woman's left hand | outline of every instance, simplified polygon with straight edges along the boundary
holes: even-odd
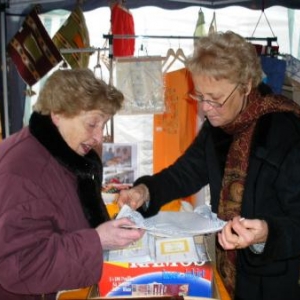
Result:
[[[225,225],[221,232],[218,233],[218,240],[220,244],[225,250],[238,249],[245,248],[253,244],[262,243],[266,241],[268,233],[268,227],[267,223],[263,220],[257,219],[246,219],[239,217],[241,216],[236,216]]]

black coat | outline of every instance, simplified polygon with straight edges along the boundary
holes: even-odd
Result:
[[[263,254],[253,254],[249,248],[238,251],[236,293],[237,299],[266,300],[300,299],[300,119],[291,113],[273,113],[261,117],[257,124],[251,147],[249,167],[242,203],[241,216],[247,218],[260,218],[268,221],[269,233]],[[182,157],[177,160],[172,166],[153,176],[145,176],[137,180],[136,184],[143,182],[148,186],[151,199],[149,207],[146,212],[141,211],[146,217],[157,213],[160,207],[169,201],[196,193],[208,183],[210,187],[212,211],[217,212],[220,192],[226,157],[232,137],[224,132],[219,128],[212,127],[206,120],[201,130],[195,140]]]

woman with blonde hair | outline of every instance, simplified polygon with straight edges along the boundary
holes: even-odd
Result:
[[[254,47],[242,37],[231,31],[223,33],[219,32],[199,38],[195,52],[186,65],[193,77],[194,89],[189,96],[199,103],[200,108],[206,117],[202,127],[194,141],[182,156],[172,165],[156,174],[139,178],[130,191],[122,191],[118,200],[120,205],[127,203],[134,209],[138,208],[145,217],[156,214],[162,205],[174,199],[184,198],[197,192],[206,185],[210,187],[212,211],[227,223],[217,237],[217,269],[232,299],[241,300],[296,300],[300,299],[300,239],[300,153],[300,108],[296,103],[280,95],[274,95],[269,87],[262,83],[262,68]]]

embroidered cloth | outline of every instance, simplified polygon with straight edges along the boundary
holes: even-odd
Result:
[[[34,85],[37,82],[62,60],[60,53],[51,39],[37,14],[36,8],[34,8],[26,17],[20,29],[13,38],[12,38],[7,47],[7,51],[23,80],[30,86]]]

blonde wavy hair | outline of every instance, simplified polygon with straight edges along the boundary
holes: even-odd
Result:
[[[74,117],[82,111],[99,110],[110,115],[114,115],[117,111],[121,109],[124,98],[123,94],[114,87],[95,77],[94,73],[89,69],[81,68],[83,69],[63,69],[55,71],[48,79],[39,94],[38,99],[32,110],[48,116],[51,112],[62,114],[67,117]]]
[[[203,75],[215,78],[216,80],[225,79],[233,83],[239,83],[240,89],[245,92],[249,82],[251,82],[252,87],[257,87],[262,80],[263,73],[260,61],[254,46],[241,36],[231,31],[223,32],[218,32],[212,33],[207,36],[201,37],[197,39],[195,49],[192,57],[187,60],[187,67],[193,75]]]

